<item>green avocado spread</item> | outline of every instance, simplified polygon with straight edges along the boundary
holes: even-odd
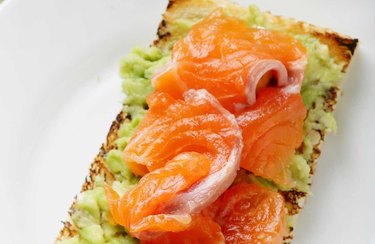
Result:
[[[321,136],[320,131],[331,132],[336,132],[336,123],[332,113],[325,109],[324,98],[330,88],[337,85],[342,76],[343,64],[337,63],[331,57],[327,46],[319,42],[319,40],[308,34],[299,34],[289,33],[304,44],[308,51],[308,63],[301,92],[305,106],[309,110],[304,126],[304,143],[291,159],[290,173],[297,184],[296,190],[308,193],[310,181],[309,175],[310,171],[311,156],[313,152],[313,146],[320,142]],[[131,116],[131,120],[125,120],[118,131],[117,148],[109,151],[105,157],[105,163],[116,179],[111,186],[121,195],[135,185],[140,180],[130,170],[122,158],[122,152],[130,138],[147,111],[146,97],[152,92],[151,79],[155,71],[170,60],[170,46],[162,51],[156,47],[142,48],[136,48],[121,61],[120,74],[123,80],[122,88],[125,95],[123,111]],[[77,235],[55,242],[59,244],[68,244],[89,243],[103,244],[138,243],[136,239],[130,237],[122,226],[116,225],[109,212],[103,186],[104,182],[103,176],[96,176],[93,189],[80,193],[71,213],[71,223],[77,231]],[[243,17],[249,26],[258,26],[266,28],[277,29],[283,27],[268,22],[263,13],[255,6],[251,6]],[[254,182],[264,186],[280,190],[289,190],[270,181],[250,174],[248,177],[250,182]],[[199,19],[193,21],[181,19],[172,27],[180,31],[180,36],[187,32]]]

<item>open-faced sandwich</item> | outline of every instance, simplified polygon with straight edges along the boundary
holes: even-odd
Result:
[[[325,134],[337,130],[332,113],[340,92],[339,85],[356,47],[357,40],[307,24],[261,12],[254,5],[247,8],[222,0],[176,0],[170,1],[158,30],[158,39],[148,48],[137,48],[122,61],[121,74],[126,96],[123,109],[111,127],[107,139],[91,167],[90,173],[69,212],[70,218],[65,224],[56,242],[60,244],[77,243],[210,243],[288,243],[292,240],[296,217],[302,208],[309,189]]]

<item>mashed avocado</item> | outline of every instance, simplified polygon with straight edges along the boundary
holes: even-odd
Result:
[[[324,96],[332,86],[337,86],[342,74],[343,64],[338,64],[330,57],[328,47],[315,38],[307,34],[298,34],[290,33],[304,44],[308,51],[308,63],[301,92],[304,103],[308,110],[308,114],[304,126],[304,139],[302,147],[291,159],[290,173],[297,184],[296,189],[304,192],[308,192],[310,166],[309,162],[313,150],[313,146],[320,142],[320,131],[331,132],[336,132],[336,124],[331,112],[327,111],[324,104]],[[144,116],[147,110],[146,98],[153,90],[151,86],[151,78],[155,71],[166,63],[170,58],[170,50],[173,40],[162,50],[155,47],[145,48],[136,48],[126,57],[121,62],[120,74],[123,80],[122,88],[126,96],[124,102],[124,112],[130,116],[132,120],[127,120],[121,125],[116,142],[117,148],[108,152],[105,158],[106,164],[115,177],[112,187],[121,195],[135,185],[139,179],[133,175],[122,158],[122,151],[126,146],[131,136]],[[115,224],[109,212],[103,186],[104,182],[103,176],[96,176],[93,189],[80,193],[73,208],[71,216],[71,223],[77,228],[77,235],[57,242],[58,244],[99,243],[107,244],[124,243],[138,243],[136,239],[131,238],[123,227]],[[255,6],[250,6],[249,10],[243,12],[242,18],[251,26],[259,26],[274,29],[283,28],[273,23],[269,23],[262,12]],[[199,19],[181,19],[170,27],[173,37],[179,37],[185,34]],[[269,180],[249,174],[249,181],[274,189],[287,190]],[[230,8],[226,13],[233,15]]]

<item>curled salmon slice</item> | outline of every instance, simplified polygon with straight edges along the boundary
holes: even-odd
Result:
[[[143,176],[138,184],[130,191],[120,198],[107,186],[107,196],[113,218],[118,223],[126,227],[132,235],[144,240],[150,239],[163,232],[177,232],[185,230],[192,224],[191,215],[197,213],[218,198],[232,183],[239,168],[239,163],[242,147],[242,134],[234,115],[225,110],[215,98],[205,90],[189,90],[183,94],[184,100],[176,99],[165,93],[154,93],[148,99],[149,111],[124,150],[124,159],[135,173]]]
[[[133,136],[124,151],[124,158],[131,168],[138,167],[143,167],[145,172],[149,172],[164,166],[167,161],[180,153],[193,151],[205,154],[211,161],[211,167],[209,175],[183,193],[177,195],[170,203],[165,205],[165,211],[176,213],[193,213],[198,212],[217,198],[230,186],[234,179],[239,166],[239,161],[242,149],[242,135],[234,115],[225,110],[215,98],[205,90],[189,90],[183,94],[184,100],[175,99],[165,93],[155,93],[148,98],[149,109],[148,113],[138,129]]]
[[[193,26],[187,36],[176,43],[172,51],[172,61],[152,79],[152,83],[157,91],[164,91],[179,99],[187,89],[206,89],[217,98],[224,107],[232,112],[255,102],[257,88],[265,86],[273,82],[279,87],[292,86],[297,93],[300,89],[307,60],[306,50],[304,46],[291,36],[275,31],[248,27],[244,21],[226,16],[221,10],[217,10],[205,19]]]
[[[190,152],[188,153],[181,153],[171,160],[163,167],[145,175],[135,187],[126,193],[120,198],[114,190],[107,186],[106,190],[111,214],[116,222],[126,227],[131,234],[141,239],[147,239],[153,237],[153,233],[168,231],[178,232],[184,230],[190,226],[192,220],[190,214],[182,214],[178,215],[163,213],[160,209],[164,203],[174,198],[176,194],[187,189],[208,174],[210,170],[210,160],[203,154]]]
[[[243,146],[241,130],[238,125],[233,115],[223,108],[217,100],[205,90],[200,90],[196,91],[190,90],[184,94],[184,99],[195,107],[199,107],[206,103],[216,110],[215,113],[219,113],[222,117],[222,120],[217,120],[220,124],[215,125],[211,123],[211,125],[205,124],[217,116],[206,114],[202,121],[198,122],[199,126],[209,126],[205,129],[205,132],[195,136],[193,144],[196,149],[205,147],[206,153],[212,160],[212,167],[209,175],[203,180],[186,191],[178,195],[167,205],[166,210],[175,213],[186,213],[184,212],[196,213],[200,211],[219,197],[232,183],[236,177],[239,166],[239,161]],[[217,134],[212,134],[213,131]]]
[[[285,230],[286,220],[286,211],[284,198],[277,192],[255,184],[241,183],[230,188],[205,212],[205,216],[210,216],[221,226],[221,230],[225,238],[225,243],[229,244],[242,243],[273,244],[281,244]]]
[[[288,168],[291,162],[291,158],[297,148],[301,145],[303,137],[303,125],[307,111],[303,104],[302,99],[300,94],[291,93],[284,88],[266,88],[259,93],[258,98],[255,104],[247,108],[242,112],[236,115],[237,122],[242,129],[243,137],[244,147],[241,157],[241,167],[252,172],[256,175],[269,179],[283,186],[294,186],[295,182],[291,178]]]

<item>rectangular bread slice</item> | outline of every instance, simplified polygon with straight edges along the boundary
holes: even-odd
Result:
[[[296,154],[300,155],[298,159],[307,163],[307,175],[303,182],[308,186],[294,189],[277,189],[284,195],[288,208],[288,231],[284,237],[284,243],[291,243],[293,236],[293,232],[296,218],[303,207],[306,197],[309,193],[312,177],[315,171],[322,143],[327,132],[335,131],[335,124],[332,113],[340,93],[340,80],[347,69],[357,44],[358,40],[334,32],[330,30],[321,28],[291,19],[273,15],[268,12],[261,12],[255,7],[246,8],[224,0],[170,0],[157,32],[158,38],[154,41],[153,46],[161,50],[164,54],[168,54],[175,41],[183,37],[194,23],[196,23],[218,7],[222,7],[230,14],[234,14],[244,19],[252,26],[261,26],[265,28],[275,29],[289,33],[308,45],[310,58],[307,70],[307,74],[302,91],[305,103],[309,111],[305,124],[305,137],[304,144]],[[81,192],[92,191],[98,183],[98,176],[107,183],[111,184],[117,179],[115,174],[105,161],[110,151],[119,148],[120,127],[134,119],[126,104],[113,123],[108,134],[106,143],[104,143],[91,166],[89,174],[82,187]],[[57,238],[58,243],[89,243],[96,239],[85,238],[86,229],[80,228],[72,216],[78,211],[82,211],[77,206],[77,200],[75,200],[68,214],[73,218],[64,222],[64,226]],[[101,217],[100,224],[104,237],[98,241],[108,243],[118,243],[110,241],[105,233],[106,219]],[[126,236],[126,231],[119,231],[116,236],[124,235],[119,243],[127,242],[131,244],[134,240]],[[318,63],[319,58],[326,58],[325,63]],[[106,215],[100,209],[100,215]],[[319,73],[321,69],[321,74],[316,75],[312,73]]]

